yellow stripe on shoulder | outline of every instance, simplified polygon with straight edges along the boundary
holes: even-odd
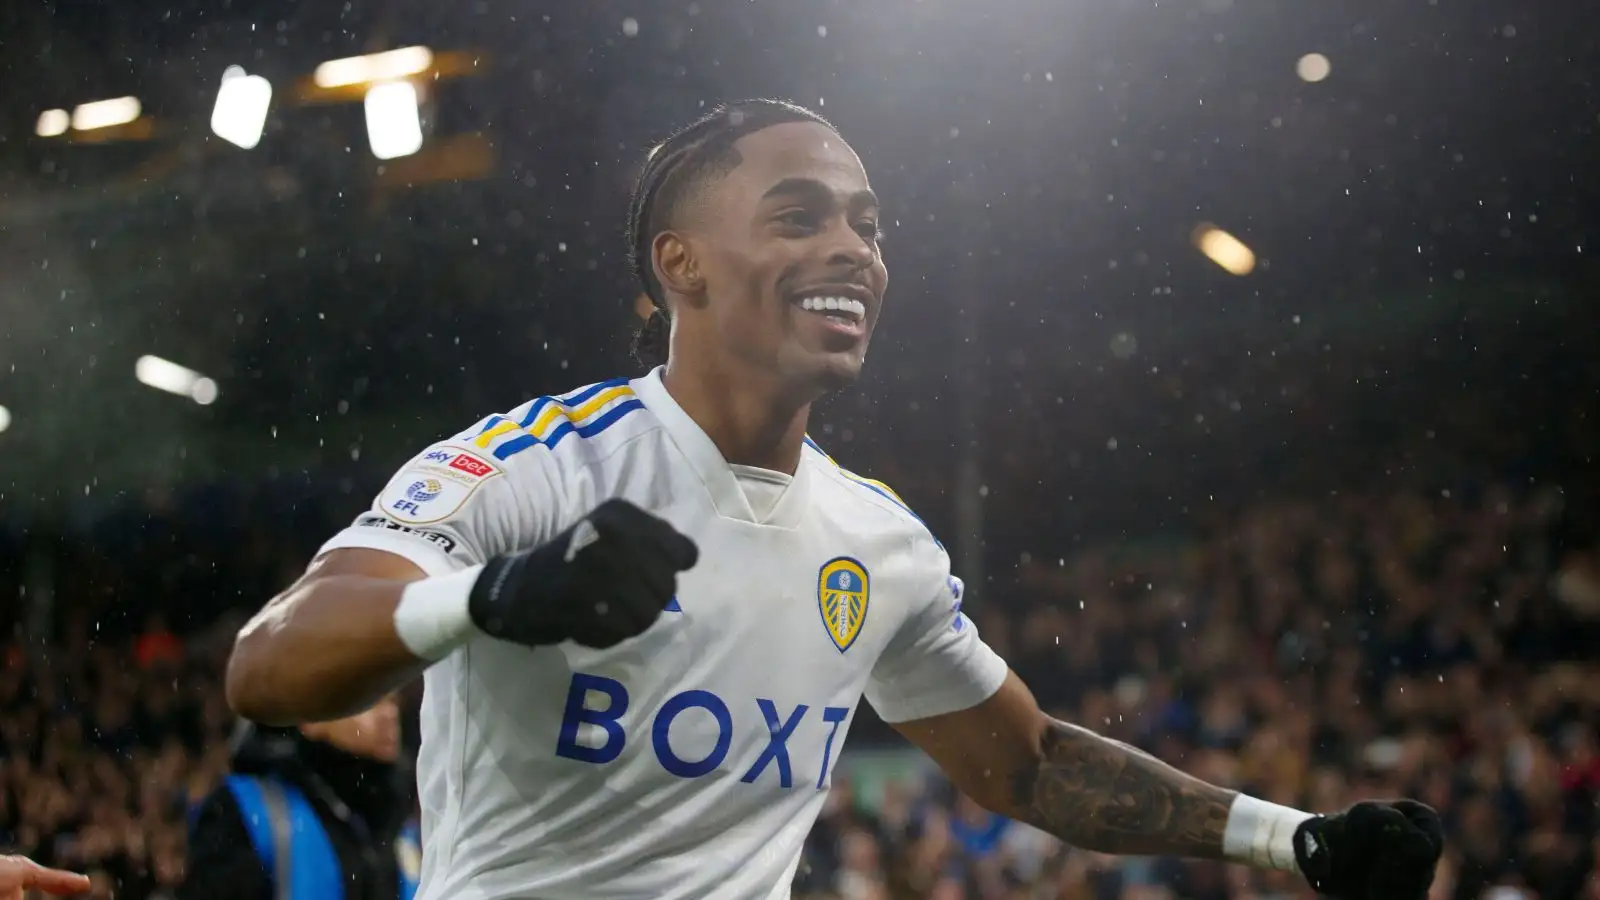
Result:
[[[804,443],[820,455],[844,477],[848,480],[869,488],[891,500],[898,505],[910,512],[909,505],[894,491],[886,484],[880,481],[864,477],[845,469],[819,446],[808,434],[804,439]]]
[[[879,490],[904,507],[909,507],[901,497],[891,488],[883,482],[861,476],[839,467],[839,471],[847,478],[856,482]]]
[[[550,404],[538,414],[524,430],[540,440],[547,440],[555,428],[566,422],[578,427],[597,414],[609,404],[615,401],[634,396],[630,385],[623,384],[603,389],[579,403],[570,405],[558,401]]]

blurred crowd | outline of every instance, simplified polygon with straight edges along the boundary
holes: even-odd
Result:
[[[997,590],[976,617],[983,632],[1054,714],[1139,746],[1201,777],[1288,805],[1330,811],[1365,798],[1415,796],[1442,811],[1450,838],[1432,900],[1600,900],[1596,803],[1600,789],[1600,569],[1593,554],[1563,549],[1551,540],[1561,507],[1557,495],[1491,487],[1472,496],[1402,494],[1260,504],[1198,541],[1123,555],[1097,550],[1064,559],[1025,559],[1010,590]],[[869,813],[842,788],[815,830],[801,884],[816,896],[868,900],[896,897],[1113,900],[1260,898],[1307,894],[1295,877],[1219,865],[1160,860],[1120,860],[1067,849],[1030,828],[993,817],[932,779],[890,787],[879,808]]]
[[[1600,782],[1600,556],[1569,535],[1556,540],[1564,494],[1491,485],[1464,492],[1401,492],[1259,502],[1195,537],[1138,545],[1120,542],[1062,557],[1026,556],[985,590],[973,614],[985,636],[1013,665],[1052,713],[1147,749],[1198,776],[1289,805],[1328,811],[1367,797],[1416,796],[1444,813],[1451,838],[1433,900],[1600,900],[1596,803]],[[54,548],[72,563],[57,586],[61,624],[48,644],[28,640],[19,614],[0,658],[0,849],[91,872],[102,897],[166,898],[183,877],[185,834],[194,806],[227,770],[230,721],[219,678],[237,618],[292,574],[321,535],[337,525],[303,509],[263,517],[268,500],[230,503],[213,494],[203,515],[177,504],[113,526],[143,535],[118,565],[113,551]],[[799,897],[1129,900],[1241,900],[1306,894],[1294,877],[1211,864],[1114,859],[1064,848],[1038,831],[990,816],[931,774],[895,781],[870,798],[842,778],[814,832],[796,885]],[[887,734],[864,717],[852,737],[857,746]],[[26,595],[26,572],[17,568],[7,589]],[[147,600],[184,595],[207,598],[187,605]],[[258,522],[253,530],[230,530],[223,521]]]

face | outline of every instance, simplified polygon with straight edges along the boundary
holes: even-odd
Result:
[[[399,709],[396,699],[392,696],[385,698],[369,709],[357,715],[333,721],[304,725],[301,730],[309,738],[327,743],[347,753],[385,763],[393,763],[398,759],[400,748],[400,732]]]
[[[822,393],[852,382],[859,374],[882,304],[887,275],[878,244],[879,208],[859,159],[836,133],[812,122],[775,125],[743,137],[734,146],[742,159],[736,168],[711,185],[681,236],[681,264],[699,290],[685,291],[692,309],[679,317],[680,327],[712,330],[711,340],[723,351],[754,368],[775,373],[779,381],[801,392]]]

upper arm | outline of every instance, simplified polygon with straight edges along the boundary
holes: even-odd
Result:
[[[401,580],[440,575],[485,562],[493,556],[534,547],[551,537],[562,504],[548,455],[535,450],[505,453],[504,448],[518,433],[504,432],[482,439],[475,429],[429,446],[399,469],[373,501],[372,506],[320,548],[313,573],[335,557],[356,568],[355,574],[371,575],[366,566],[397,571]],[[345,550],[365,551],[345,561]],[[379,557],[395,556],[409,567]]]
[[[992,810],[1011,814],[1014,808],[1012,783],[1034,769],[1046,720],[1029,689],[979,636],[977,627],[962,611],[964,584],[951,574],[948,555],[930,536],[914,545],[911,557],[924,575],[922,594],[875,666],[866,692],[869,701],[884,719],[936,761],[958,788]]]
[[[323,577],[356,576],[407,583],[429,577],[427,572],[406,556],[385,550],[372,549],[361,547],[344,547],[323,552],[313,560],[301,580]]]
[[[1032,776],[1042,752],[1042,740],[1048,721],[1028,688],[1017,675],[1008,670],[1002,685],[992,696],[974,706],[962,710],[893,724],[897,730],[936,762],[956,787],[989,809],[1018,819],[1024,814],[1017,800],[1017,781]]]
[[[866,690],[867,699],[886,722],[897,723],[968,709],[992,697],[1006,679],[1007,665],[981,640],[976,627],[961,611],[963,584],[950,574],[947,554],[928,536],[911,549],[910,562],[920,574],[900,625],[874,665]]]

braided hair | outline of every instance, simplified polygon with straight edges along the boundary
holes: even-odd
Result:
[[[733,145],[744,136],[778,124],[806,121],[837,130],[820,115],[796,104],[778,100],[756,99],[721,105],[676,132],[652,149],[632,193],[628,218],[629,257],[632,271],[655,308],[636,336],[633,355],[646,367],[666,363],[671,323],[663,287],[655,275],[652,245],[656,236],[675,224],[686,202],[712,180],[726,174],[741,162]]]

